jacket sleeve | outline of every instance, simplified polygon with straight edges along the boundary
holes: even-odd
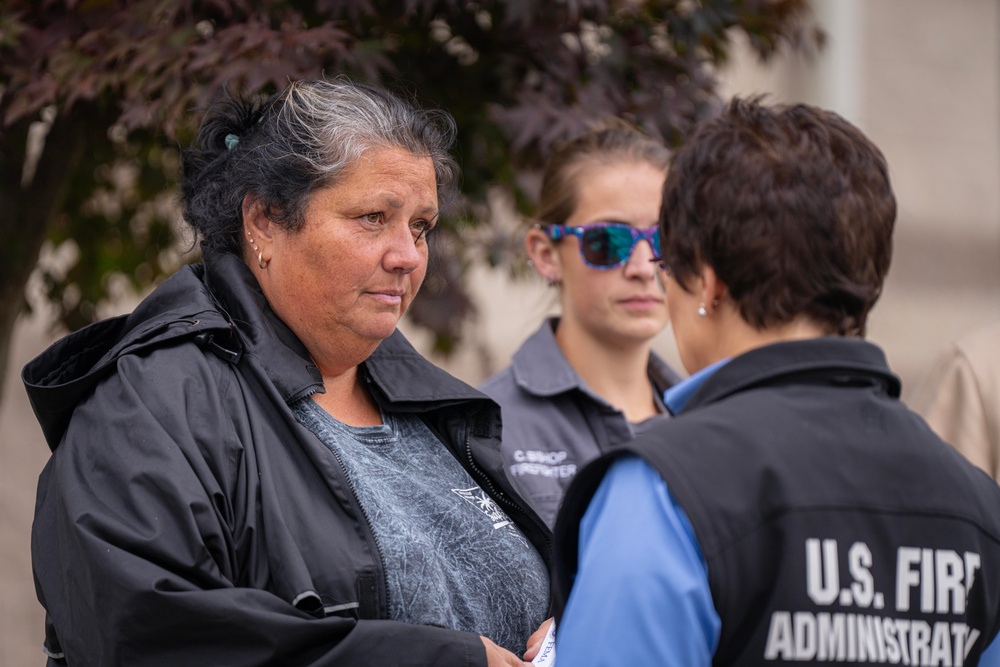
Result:
[[[208,362],[181,369],[128,356],[119,363],[119,374],[104,381],[75,412],[68,431],[40,478],[31,543],[36,587],[69,666],[126,665],[338,665],[486,665],[485,649],[476,634],[391,621],[311,616],[268,590],[243,584],[248,569],[275,573],[289,564],[278,562],[255,563],[245,515],[267,500],[257,486],[239,482],[249,476],[230,443],[235,437],[222,379]]]

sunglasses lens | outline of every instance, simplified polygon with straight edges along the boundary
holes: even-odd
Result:
[[[610,267],[623,263],[628,259],[633,245],[632,233],[627,227],[609,226],[590,228],[584,232],[581,241],[581,248],[584,259],[593,266]]]

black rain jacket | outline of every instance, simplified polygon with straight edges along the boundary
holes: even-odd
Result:
[[[268,307],[254,277],[237,256],[215,253],[202,265],[185,267],[155,290],[132,314],[100,322],[60,340],[24,368],[22,378],[52,453],[39,481],[31,548],[37,594],[47,613],[46,646],[51,665],[367,665],[486,665],[485,650],[477,634],[387,620],[386,579],[371,529],[343,472],[326,447],[295,419],[288,405],[323,388],[320,375],[301,343]],[[418,414],[549,561],[550,532],[512,490],[504,475],[499,446],[500,410],[485,396],[423,359],[397,331],[360,368],[377,403],[385,410]]]

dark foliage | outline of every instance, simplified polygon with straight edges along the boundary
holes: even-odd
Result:
[[[822,44],[822,33],[811,25],[805,0],[261,0],[6,0],[0,8],[0,231],[5,239],[20,236],[16,258],[0,257],[0,263],[18,263],[18,270],[0,274],[5,295],[21,293],[43,240],[76,240],[80,256],[66,273],[42,268],[47,292],[67,327],[75,328],[93,319],[114,275],[142,289],[176,268],[176,214],[169,204],[177,173],[177,145],[189,142],[202,110],[226,85],[233,90],[271,92],[292,79],[342,71],[415,97],[421,105],[445,107],[457,118],[464,193],[445,219],[436,271],[411,312],[414,321],[436,332],[440,350],[450,349],[473,308],[461,284],[464,267],[472,261],[509,262],[511,245],[502,234],[477,234],[478,245],[466,231],[488,222],[486,198],[495,187],[510,193],[521,210],[531,204],[518,176],[537,167],[554,143],[581,130],[589,119],[610,114],[623,116],[676,144],[716,103],[714,70],[727,59],[734,30],[743,32],[763,59],[783,48],[810,49]],[[39,155],[28,150],[31,125],[50,128]],[[46,172],[28,179],[21,168],[28,156]]]

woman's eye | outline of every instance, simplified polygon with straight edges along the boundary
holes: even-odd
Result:
[[[420,219],[412,223],[411,226],[415,234],[415,242],[419,242],[423,238],[424,238],[431,232],[434,227],[433,223],[429,221]]]

